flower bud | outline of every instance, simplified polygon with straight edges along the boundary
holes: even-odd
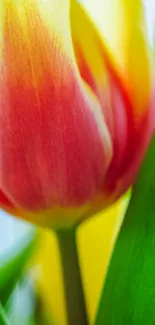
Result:
[[[50,227],[68,226],[89,217],[115,200],[130,186],[134,179],[150,139],[152,124],[150,116],[151,108],[151,84],[150,61],[142,4],[139,0],[132,6],[129,1],[117,0],[117,8],[121,18],[121,29],[117,30],[120,34],[118,38],[112,39],[108,43],[105,34],[102,40],[96,27],[82,6],[76,0],[34,0],[6,0],[2,0],[0,6],[0,140],[1,153],[0,158],[0,200],[2,208],[11,213],[37,224]],[[112,24],[108,27],[113,30],[116,36],[116,26]]]

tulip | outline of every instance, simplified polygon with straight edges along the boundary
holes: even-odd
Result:
[[[115,10],[111,8],[112,13],[116,15],[115,20],[111,20],[111,16],[107,17],[108,28],[100,35],[98,27],[93,21],[86,9],[75,0],[1,0],[0,5],[0,146],[1,150],[0,159],[0,203],[2,208],[14,215],[44,226],[55,227],[72,225],[96,213],[116,200],[133,182],[150,139],[152,127],[151,108],[151,96],[152,90],[150,54],[148,45],[145,18],[141,1],[121,0],[113,0]],[[103,5],[99,9],[104,10]]]

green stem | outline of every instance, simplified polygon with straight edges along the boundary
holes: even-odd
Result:
[[[58,241],[61,260],[63,275],[65,295],[66,307],[67,309],[68,325],[88,325],[88,320],[87,316],[85,303],[84,299],[84,295],[79,266],[78,255],[76,243],[76,229],[61,229],[56,232]]]
[[[7,317],[3,308],[0,302],[0,325],[9,325],[9,323],[7,319]]]

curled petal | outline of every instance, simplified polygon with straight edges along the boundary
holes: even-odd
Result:
[[[151,90],[150,86],[151,78],[149,54],[142,3],[139,1],[134,5],[124,1],[113,1],[115,10],[107,11],[112,6],[112,2],[108,3],[104,1],[97,6],[93,7],[93,3],[90,1],[88,7],[92,5],[94,10],[90,11],[95,20],[95,9],[100,17],[106,12],[104,18],[109,17],[103,21],[103,27],[99,18],[98,21],[102,30],[104,38],[102,39],[85,10],[77,1],[73,0],[71,10],[72,34],[75,52],[81,75],[91,87],[100,101],[102,108],[111,136],[113,147],[113,157],[104,181],[101,194],[94,199],[93,204],[95,208],[100,205],[103,207],[105,202],[109,203],[108,196],[112,201],[126,190],[128,186],[132,183],[148,144],[153,129],[151,119]],[[117,22],[122,22],[124,27],[120,31],[120,27],[112,18],[114,14],[117,18]],[[139,50],[137,52],[133,46],[134,41]],[[108,28],[106,30],[106,24],[108,18],[109,20]],[[102,10],[105,4],[106,10]],[[81,22],[80,27],[77,21]],[[135,34],[132,32],[135,27]],[[108,33],[109,29],[111,34]]]
[[[146,24],[146,18],[144,6],[144,2],[141,0],[134,1],[126,0],[111,0],[107,1],[97,0],[96,1],[90,0],[85,0],[84,4],[91,15],[102,34],[104,40],[110,52],[111,58],[114,62],[125,84],[130,97],[134,106],[135,115],[138,116],[145,112],[149,99],[151,85],[150,74],[150,66],[148,40],[148,32]]]

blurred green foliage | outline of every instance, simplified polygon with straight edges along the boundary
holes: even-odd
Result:
[[[30,279],[24,277],[24,271],[27,264],[29,260],[34,252],[37,242],[38,232],[33,230],[27,235],[19,242],[8,250],[3,256],[0,256],[0,325],[8,325],[12,324],[17,325],[35,325],[35,320],[34,316],[36,307],[34,301],[35,301],[32,280],[30,284]]]

